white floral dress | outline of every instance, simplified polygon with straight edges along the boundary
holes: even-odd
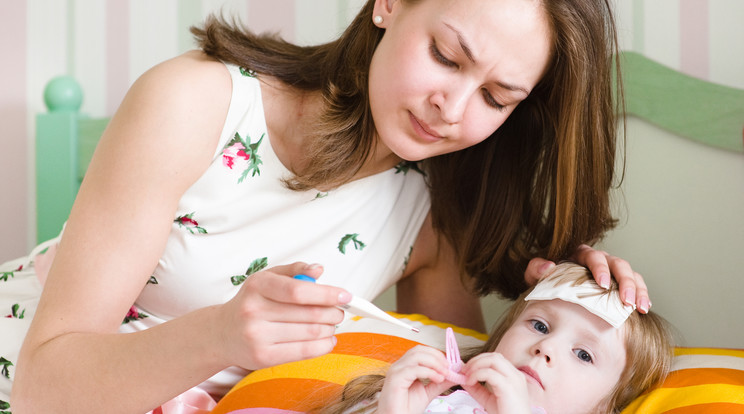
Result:
[[[413,164],[404,163],[395,168],[350,183],[329,192],[310,191],[298,192],[286,189],[280,180],[290,174],[273,151],[265,123],[259,80],[250,72],[232,65],[226,65],[232,77],[233,91],[226,121],[211,166],[185,193],[180,201],[165,251],[147,284],[127,316],[123,315],[122,332],[139,331],[205,306],[222,303],[233,297],[246,278],[263,268],[300,261],[323,264],[325,271],[318,283],[340,286],[361,297],[372,299],[396,282],[403,273],[415,240],[429,208],[429,197],[423,176]],[[0,414],[9,390],[19,347],[38,302],[41,284],[36,280],[33,261],[22,258],[0,265],[0,313],[7,314],[0,322]],[[237,368],[224,371],[203,384],[202,388],[213,394],[223,394],[245,374]]]

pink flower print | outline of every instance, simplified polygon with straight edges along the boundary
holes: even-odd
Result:
[[[250,159],[250,154],[245,152],[245,146],[241,142],[237,142],[224,149],[222,157],[223,165],[230,169],[240,170],[244,170],[248,167],[248,163]]]
[[[148,317],[149,316],[145,314],[140,312],[139,311],[135,306],[130,307],[130,308],[122,322],[123,325],[132,321],[143,319]]]
[[[188,214],[177,217],[174,221],[176,223],[181,227],[185,228],[192,234],[198,233],[203,234],[207,234],[207,230],[202,227],[200,227],[198,222],[193,218],[194,212]]]
[[[137,318],[139,314],[139,313],[135,307],[133,305],[129,310],[126,316],[126,318]]]
[[[249,135],[244,138],[236,132],[235,136],[226,144],[222,151],[222,161],[224,166],[231,170],[240,172],[239,183],[245,180],[249,175],[252,177],[260,174],[260,165],[263,163],[260,156],[257,151],[266,133],[262,134],[257,142],[252,143]]]

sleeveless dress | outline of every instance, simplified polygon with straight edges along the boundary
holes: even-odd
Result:
[[[424,178],[414,164],[403,163],[392,169],[351,182],[331,191],[290,191],[280,181],[291,175],[273,151],[265,123],[259,81],[252,72],[227,64],[232,80],[232,96],[225,123],[211,165],[181,198],[165,250],[149,280],[127,315],[123,315],[122,332],[141,331],[199,308],[229,301],[251,274],[264,268],[300,261],[323,264],[325,270],[318,283],[343,287],[355,295],[371,300],[397,281],[403,273],[418,233],[429,209],[429,197]],[[0,320],[0,409],[9,392],[19,348],[37,305],[42,286],[36,275],[36,265],[42,259],[33,255],[0,265],[0,316],[9,316]],[[214,395],[222,395],[246,374],[243,369],[231,368],[216,375],[199,387]]]

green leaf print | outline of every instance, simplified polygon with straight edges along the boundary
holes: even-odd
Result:
[[[415,171],[425,176],[425,174],[419,167],[417,162],[413,161],[403,161],[395,166],[396,174],[401,173],[405,175],[411,170]]]
[[[18,304],[14,304],[11,308],[11,314],[7,316],[11,318],[23,319],[25,316],[25,309],[23,310],[19,313],[20,305]]]
[[[340,241],[338,245],[338,250],[343,254],[347,253],[346,252],[347,245],[352,242],[355,249],[358,250],[363,250],[367,245],[358,239],[359,233],[354,233],[352,234],[348,234],[343,237]]]
[[[404,274],[410,260],[412,254],[413,246],[411,246],[406,256],[405,256],[402,268],[401,273]]]
[[[148,284],[152,284],[156,285],[159,284],[158,280],[156,279],[154,275],[151,275],[147,283]]]
[[[239,69],[240,72],[243,76],[255,78],[256,76],[256,72],[250,69],[245,68],[241,66]]]
[[[5,410],[10,409],[10,405],[8,402],[1,400],[0,401],[0,410]],[[13,414],[9,411],[0,411],[0,414]]]
[[[0,281],[6,282],[7,281],[15,276],[14,271],[9,271],[11,272],[2,272],[2,274],[0,277]]]
[[[233,285],[237,286],[241,284],[251,275],[267,267],[268,263],[267,257],[257,259],[253,260],[247,269],[244,275],[237,275],[231,277],[231,281]]]
[[[9,379],[10,379],[10,373],[9,368],[14,365],[14,364],[5,358],[4,357],[0,357],[0,375],[4,376]]]

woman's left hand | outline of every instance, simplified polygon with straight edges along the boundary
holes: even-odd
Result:
[[[647,288],[644,279],[639,273],[634,271],[626,260],[596,249],[584,244],[577,249],[572,258],[577,263],[589,268],[598,284],[603,287],[609,287],[611,275],[618,281],[621,300],[627,304],[636,306],[641,313],[647,313],[651,306]],[[533,285],[552,270],[554,263],[542,258],[533,258],[528,264],[525,274],[525,279],[529,285]]]

